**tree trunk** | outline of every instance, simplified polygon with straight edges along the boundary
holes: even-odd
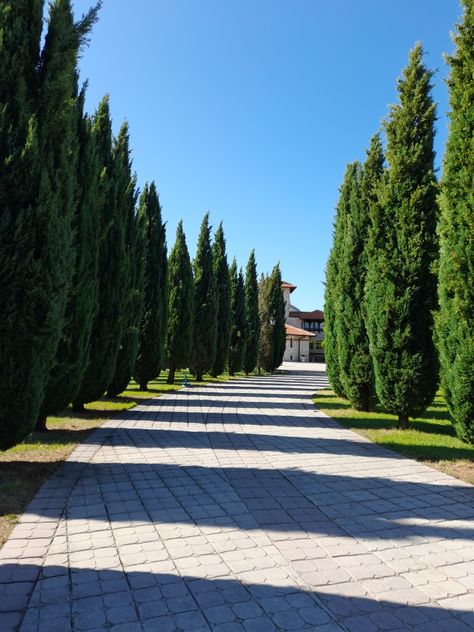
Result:
[[[73,410],[76,412],[85,412],[85,408],[83,403],[81,403],[75,402],[77,403],[73,403]]]
[[[139,387],[141,391],[148,391],[148,383],[146,382],[142,382],[144,383],[140,383]]]
[[[168,384],[174,384],[175,376],[175,368],[169,368],[168,376],[167,381]]]
[[[404,430],[408,429],[409,427],[409,419],[408,415],[400,414],[398,418],[398,428]]]
[[[196,381],[198,382],[202,382],[203,380],[203,376],[202,372],[197,371],[196,374]]]
[[[45,415],[39,415],[36,422],[35,427],[35,432],[47,432],[48,430],[46,422],[47,420],[47,416]]]

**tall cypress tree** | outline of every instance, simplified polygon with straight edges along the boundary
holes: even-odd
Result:
[[[61,335],[67,323],[66,310],[71,291],[76,252],[74,246],[75,229],[74,220],[78,203],[78,168],[79,146],[77,128],[78,121],[77,98],[77,65],[80,48],[86,41],[91,28],[97,18],[99,4],[75,25],[71,0],[55,0],[50,6],[47,34],[40,61],[39,78],[39,91],[37,115],[42,165],[38,206],[38,225],[42,230],[42,238],[37,255],[46,265],[49,278],[49,293],[51,337],[49,345],[44,344],[44,353],[49,349],[49,366],[44,375],[46,385],[52,367],[56,364],[57,351]]]
[[[282,281],[279,263],[273,269],[269,278],[268,297],[269,316],[272,333],[272,350],[271,371],[275,370],[281,365],[284,354],[286,341],[285,322],[285,306],[283,294],[281,286]]]
[[[450,93],[450,129],[444,163],[441,194],[439,299],[440,309],[437,324],[437,333],[442,371],[442,383],[457,434],[461,438],[474,444],[474,337],[472,325],[474,321],[474,249],[473,236],[474,214],[474,156],[473,151],[474,121],[474,3],[470,0],[463,0],[464,10],[463,21],[459,24],[454,40],[456,44],[455,52],[448,60],[451,70],[448,82]]]
[[[433,312],[437,304],[434,266],[437,256],[436,222],[437,212],[433,141],[434,137],[435,106],[431,96],[431,73],[424,65],[421,45],[417,45],[410,53],[409,63],[398,83],[399,104],[392,106],[389,118],[386,123],[388,171],[382,184],[377,212],[372,221],[373,239],[383,241],[384,248],[372,248],[368,266],[367,288],[368,330],[378,398],[387,410],[399,416],[399,427],[407,428],[409,417],[422,413],[431,402],[438,386],[438,362],[433,340]]]
[[[141,196],[138,213],[143,217],[146,243],[145,258],[144,307],[139,334],[139,350],[134,375],[142,390],[147,390],[149,381],[158,377],[164,365],[164,346],[168,313],[168,269],[166,239],[166,229],[162,219],[161,209],[154,181],[150,186],[146,185]]]
[[[223,373],[226,367],[229,353],[230,335],[230,289],[229,270],[226,252],[226,244],[224,236],[223,227],[221,222],[216,232],[212,250],[214,273],[216,288],[217,320],[216,351],[211,373],[214,377]]]
[[[349,171],[349,180],[347,184],[347,205],[343,220],[342,230],[340,236],[340,244],[339,257],[337,262],[338,274],[333,329],[336,340],[338,377],[342,386],[345,396],[359,408],[361,408],[361,402],[354,401],[357,397],[357,390],[352,379],[351,363],[354,359],[353,323],[352,318],[355,305],[357,291],[353,283],[362,283],[362,288],[364,279],[359,278],[363,265],[362,255],[364,240],[358,241],[359,236],[354,232],[360,227],[362,212],[361,190],[362,168],[360,162],[354,162]],[[366,410],[370,407],[370,402],[364,402]],[[348,390],[348,385],[351,390],[352,400]],[[352,268],[355,263],[356,269]]]
[[[37,417],[51,369],[54,365],[59,341],[64,325],[65,310],[70,290],[74,258],[72,220],[76,203],[77,128],[76,89],[76,69],[78,52],[95,18],[96,10],[91,11],[80,23],[74,24],[70,1],[57,0],[50,5],[47,31],[43,50],[39,56],[43,2],[4,2],[0,8],[2,87],[0,91],[1,108],[0,125],[2,170],[0,187],[1,209],[0,231],[2,235],[0,266],[3,278],[1,347],[2,383],[0,397],[1,447],[7,447],[24,438],[33,427]]]
[[[255,256],[255,251],[252,251],[249,258],[246,268],[245,283],[245,311],[246,315],[245,342],[243,365],[243,369],[247,375],[251,373],[256,368],[258,359],[260,332],[259,299],[259,289],[257,277],[257,270]]]
[[[194,321],[193,340],[191,360],[191,369],[196,376],[197,381],[202,381],[204,373],[210,371],[214,364],[216,352],[217,323],[216,284],[214,272],[209,221],[209,216],[207,212],[203,219],[198,240],[196,256],[193,263],[194,281]]]
[[[169,290],[168,317],[165,344],[166,363],[169,370],[168,383],[173,385],[176,370],[188,368],[190,362],[193,330],[194,308],[194,283],[191,263],[184,233],[182,221],[177,226],[176,240],[170,255],[168,266],[168,282]]]
[[[48,350],[43,354],[43,340],[49,345],[50,333],[47,301],[43,301],[43,266],[41,260],[35,261],[35,247],[37,236],[35,228],[36,203],[41,161],[36,121],[33,117],[36,107],[35,98],[38,86],[37,68],[39,63],[43,0],[11,0],[0,5],[0,147],[0,272],[2,283],[0,302],[0,449],[5,449],[24,439],[32,429],[41,403],[44,385],[44,373],[50,361]]]
[[[99,159],[101,167],[101,200],[100,211],[102,219],[101,242],[99,254],[99,307],[92,330],[89,364],[84,374],[79,392],[74,401],[75,409],[81,409],[85,403],[94,401],[101,397],[110,385],[114,375],[123,332],[127,299],[128,279],[126,245],[126,226],[135,195],[134,179],[132,175],[129,150],[128,127],[123,125],[113,147],[109,103],[106,96],[100,105],[94,121],[94,127],[98,141]]]
[[[376,195],[383,174],[384,160],[380,137],[377,133],[372,140],[363,169],[359,167],[355,168],[350,197],[350,208],[343,243],[342,264],[343,270],[341,277],[342,306],[340,322],[340,378],[346,395],[356,409],[367,411],[371,409],[375,393],[375,388],[367,329],[367,317],[365,301],[365,286],[367,271],[367,247],[370,218],[370,208],[376,201]]]
[[[134,372],[139,343],[139,329],[143,313],[143,305],[145,262],[145,219],[141,214],[137,214],[135,210],[136,202],[136,181],[134,176],[132,185],[133,193],[129,200],[125,237],[126,259],[126,284],[124,288],[124,312],[122,334],[114,375],[107,391],[108,396],[115,397],[125,390],[129,383]]]
[[[242,271],[237,272],[237,264],[234,257],[229,271],[230,283],[230,297],[231,295],[230,308],[231,334],[228,360],[229,374],[232,375],[242,370],[245,347],[246,312],[245,307],[245,292],[244,279]]]
[[[261,369],[268,372],[273,371],[273,336],[270,312],[270,277],[262,273],[258,285],[258,296],[259,318],[260,329],[259,332],[258,353],[257,364],[259,374]]]
[[[85,94],[83,90],[78,101],[78,128],[79,162],[77,175],[78,181],[78,198],[73,223],[75,237],[74,242],[76,254],[72,287],[66,311],[66,323],[59,345],[55,364],[49,378],[36,428],[38,430],[46,429],[46,416],[60,412],[76,397],[85,370],[89,360],[90,342],[92,327],[98,308],[98,262],[99,238],[101,226],[99,189],[100,175],[96,138],[92,128],[92,121],[83,111]]]
[[[341,379],[340,350],[340,338],[339,334],[341,327],[340,321],[341,309],[341,304],[343,296],[341,288],[341,265],[344,237],[347,224],[347,218],[350,213],[350,207],[351,193],[356,172],[358,168],[357,163],[347,164],[336,208],[336,213],[333,232],[333,241],[326,268],[325,288],[324,325],[324,347],[325,359],[329,381],[334,391],[340,396],[345,396],[344,388]]]

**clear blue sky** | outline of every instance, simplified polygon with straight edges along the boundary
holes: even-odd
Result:
[[[92,112],[104,93],[110,93],[115,131],[125,117],[129,121],[134,165],[140,184],[155,179],[168,227],[168,245],[173,245],[177,221],[182,217],[190,249],[193,255],[202,216],[209,209],[214,227],[223,219],[229,253],[244,267],[251,249],[255,247],[259,271],[268,271],[280,260],[283,277],[299,287],[293,295],[294,304],[305,310],[323,307],[324,270],[332,238],[332,218],[345,163],[364,157],[367,144],[396,96],[396,80],[407,61],[407,53],[417,40],[424,42],[429,67],[437,70],[434,95],[439,104],[437,146],[439,163],[446,137],[447,90],[444,81],[447,72],[442,53],[453,50],[450,34],[462,11],[457,0],[201,0],[105,0],[100,20],[81,61],[82,79],[89,78],[88,107]],[[76,14],[83,13],[94,0],[75,0]]]

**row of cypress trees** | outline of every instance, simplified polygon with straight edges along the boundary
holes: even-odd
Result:
[[[325,351],[329,379],[336,393],[350,400],[356,409],[370,410],[378,400],[386,410],[398,416],[400,428],[408,427],[409,418],[420,415],[431,403],[441,380],[457,433],[464,440],[474,442],[474,336],[472,329],[474,310],[474,279],[472,229],[474,219],[472,142],[474,137],[474,18],[473,0],[464,0],[465,14],[455,39],[457,50],[448,60],[451,67],[450,86],[451,124],[441,184],[435,178],[434,128],[436,108],[432,98],[431,73],[424,64],[422,47],[418,44],[411,52],[408,64],[398,82],[398,103],[392,106],[384,124],[385,148],[379,133],[372,139],[364,164],[357,162],[347,165],[336,210],[333,244],[326,269],[325,314]]]
[[[182,224],[178,225],[175,243],[169,258],[169,281],[168,324],[165,337],[165,366],[169,368],[168,383],[174,383],[176,370],[189,368],[198,381],[202,381],[205,372],[215,376],[223,373],[227,367],[231,375],[241,371],[249,374],[257,368],[272,371],[280,365],[283,357],[285,342],[285,317],[279,265],[276,265],[270,277],[264,277],[257,283],[257,270],[254,251],[250,254],[244,278],[243,271],[238,269],[235,257],[229,268],[222,222],[218,227],[212,242],[208,213],[203,219],[198,239],[195,259],[191,263]],[[273,354],[271,362],[264,360],[259,352],[267,344],[266,331],[271,322],[273,336],[269,341]],[[279,302],[272,298],[278,288]]]
[[[62,395],[86,364],[86,354],[77,353],[83,331],[71,335],[74,319],[86,329],[91,326],[92,316],[82,323],[75,307],[90,312],[82,303],[82,299],[94,301],[95,283],[86,273],[98,264],[81,253],[81,240],[97,240],[99,218],[93,209],[101,193],[89,184],[99,169],[99,158],[92,121],[83,113],[84,93],[78,90],[77,58],[97,17],[99,4],[78,22],[74,22],[70,0],[55,0],[50,6],[47,34],[41,47],[44,0],[7,0],[0,5],[0,162],[0,264],[2,291],[0,301],[0,447],[7,447],[23,439],[31,430],[36,420],[47,408],[56,406]]]
[[[78,85],[78,56],[100,11],[100,2],[76,23],[70,0],[54,0],[50,3],[46,34],[42,40],[44,0],[6,0],[0,4],[0,163],[0,269],[2,288],[0,295],[0,450],[22,441],[33,429],[45,430],[47,416],[60,412],[71,403],[79,410],[105,394],[114,397],[124,390],[133,376],[144,390],[165,366],[169,368],[168,381],[173,382],[176,369],[189,367],[200,381],[207,371],[216,376],[226,370],[252,372],[257,366],[261,327],[255,254],[250,255],[245,277],[234,260],[229,270],[222,224],[218,228],[212,243],[208,215],[203,220],[195,260],[191,263],[181,222],[169,260],[159,197],[154,183],[146,184],[139,196],[130,153],[128,125],[124,122],[116,138],[113,134],[108,96],[103,99],[93,117],[84,112],[85,88]]]

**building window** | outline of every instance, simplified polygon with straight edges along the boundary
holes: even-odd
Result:
[[[290,348],[293,348],[293,340],[294,339],[290,338]]]

